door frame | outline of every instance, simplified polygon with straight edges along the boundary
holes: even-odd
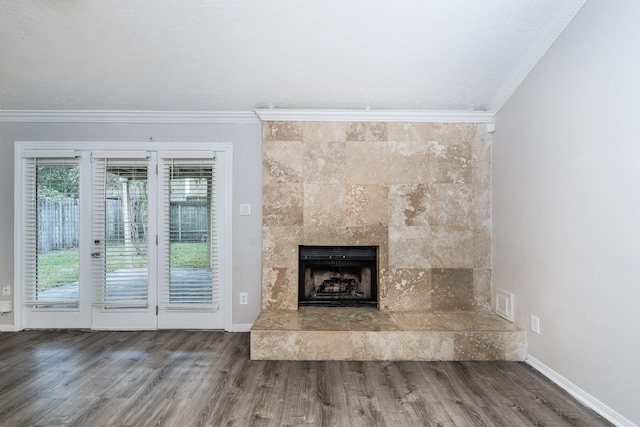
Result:
[[[14,145],[14,283],[13,296],[14,330],[19,331],[24,329],[24,316],[27,308],[22,305],[22,297],[24,290],[22,283],[22,258],[23,254],[22,235],[23,182],[22,155],[23,150],[76,150],[88,153],[92,150],[132,150],[165,151],[188,150],[200,151],[211,150],[221,154],[220,158],[224,169],[222,182],[219,187],[224,190],[222,196],[218,201],[222,206],[220,212],[221,216],[218,232],[219,241],[220,291],[220,311],[222,311],[223,324],[222,328],[227,331],[232,331],[233,307],[232,277],[233,267],[232,253],[233,187],[233,144],[229,142],[148,142],[137,141],[129,142],[95,141],[16,141]],[[69,324],[68,328],[83,328],[83,326]],[[204,324],[202,329],[216,329]],[[81,278],[83,273],[81,268]]]

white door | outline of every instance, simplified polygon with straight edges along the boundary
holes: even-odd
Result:
[[[38,152],[49,157],[36,157],[36,150],[23,150],[20,160],[21,186],[24,197],[15,214],[25,218],[16,221],[24,238],[17,251],[21,260],[17,283],[23,284],[22,328],[82,328],[122,330],[167,328],[224,329],[230,325],[225,304],[230,275],[224,267],[229,265],[228,223],[230,218],[230,152],[210,150],[169,151],[129,150],[67,150]],[[68,209],[52,214],[47,204],[78,206],[75,211]],[[50,243],[60,241],[58,227],[70,236],[61,248]],[[69,194],[61,194],[59,188],[68,188]],[[49,226],[46,221],[58,224],[57,228]],[[77,183],[63,186],[65,180]],[[55,182],[55,176],[64,182]]]
[[[90,186],[80,178],[91,171],[89,161],[74,150],[16,150],[15,168],[17,177],[15,190],[16,194],[15,213],[16,225],[15,312],[20,312],[21,328],[89,328],[91,324],[89,288],[85,284],[89,283],[88,254],[87,240],[81,231],[90,225],[86,202],[90,200]]]
[[[156,192],[156,179],[148,173],[155,170],[155,153],[144,151],[93,151],[92,156],[92,220],[90,248],[91,253],[92,329],[157,329],[156,307],[157,303],[156,268],[157,248],[155,240],[156,230]]]
[[[194,324],[207,325],[211,328],[221,328],[224,323],[223,311],[221,307],[221,244],[221,223],[224,219],[224,192],[221,178],[217,176],[220,155],[212,151],[197,152],[181,151],[165,151],[159,153],[159,223],[158,244],[159,262],[158,267],[159,275],[158,324],[160,328],[193,328]]]

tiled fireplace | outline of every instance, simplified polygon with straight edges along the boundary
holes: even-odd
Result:
[[[278,122],[264,122],[263,127],[263,202],[262,313],[252,331],[252,358],[254,354],[254,331],[256,346],[265,347],[258,340],[267,323],[286,319],[287,328],[302,324],[304,318],[332,316],[319,307],[299,307],[299,255],[301,247],[375,247],[377,252],[377,302],[372,309],[379,313],[388,313],[396,320],[401,313],[410,312],[412,316],[436,316],[440,319],[447,318],[446,312],[486,315],[492,311],[491,290],[491,135],[487,133],[485,124],[454,123]],[[406,321],[402,326],[387,326],[392,329],[407,329]],[[339,316],[362,316],[341,311]]]
[[[298,249],[300,245],[317,246],[378,246],[379,310],[387,311],[477,310],[486,311],[491,309],[491,256],[490,137],[484,124],[304,122],[265,122],[263,128],[263,249],[262,308],[266,310],[294,310],[298,308]]]

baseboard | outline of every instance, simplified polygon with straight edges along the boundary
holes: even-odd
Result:
[[[16,325],[10,324],[0,324],[0,332],[14,332],[16,331],[15,326]]]
[[[525,362],[531,366],[566,391],[581,403],[594,411],[618,427],[638,427],[638,426],[585,391],[531,355],[528,355]]]
[[[229,332],[250,332],[252,325],[253,324],[233,324]]]

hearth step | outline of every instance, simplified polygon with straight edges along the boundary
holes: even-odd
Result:
[[[251,332],[251,360],[371,360],[446,361],[495,360],[522,361],[526,355],[526,331],[493,314],[474,312],[386,312],[374,308],[326,307],[302,307],[298,310],[284,310],[262,311],[254,323]]]

